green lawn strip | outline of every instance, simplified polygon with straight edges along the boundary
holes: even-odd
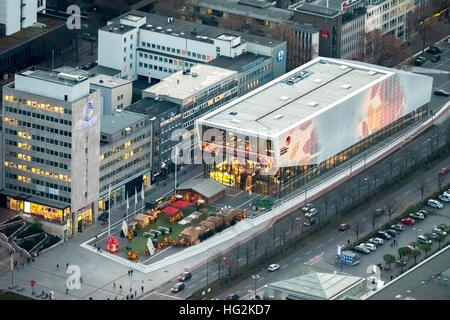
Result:
[[[21,295],[17,293],[11,292],[1,292],[0,295],[0,300],[36,300],[29,297]]]

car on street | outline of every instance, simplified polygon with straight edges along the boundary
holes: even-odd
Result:
[[[409,218],[405,218],[401,219],[401,223],[408,226],[414,226],[416,222],[413,218],[407,217]]]
[[[305,215],[305,217],[313,217],[318,214],[318,210],[315,208],[311,208]]]
[[[371,253],[371,250],[366,247],[362,245],[359,245],[354,247],[354,251],[361,253],[366,254],[366,255]]]
[[[435,90],[434,93],[435,95],[448,97],[449,95],[450,97],[450,93],[444,90],[440,89],[439,90]]]
[[[378,238],[379,237],[385,240],[389,240],[393,237],[387,233],[383,231],[379,231],[375,234]]]
[[[316,219],[315,218],[312,218],[308,219],[308,220],[304,222],[304,226],[308,226],[306,227],[314,225],[316,223]]]
[[[387,233],[393,238],[397,236],[398,232],[393,229],[389,229],[385,231]]]
[[[383,245],[384,242],[383,239],[376,237],[374,238],[370,238],[368,241],[368,242],[376,245],[377,246]]]
[[[426,50],[427,53],[436,54],[442,53],[443,51],[440,47],[436,46],[430,46],[429,49]]]
[[[302,207],[302,211],[305,212],[307,212],[314,207],[312,203],[306,203],[308,204],[304,204],[306,205]]]
[[[280,265],[276,264],[272,264],[266,269],[270,272],[273,272],[278,270],[280,267]]]
[[[402,232],[404,230],[404,226],[400,224],[393,224],[395,225],[391,225],[390,229],[392,229],[398,232]]]
[[[439,228],[433,228],[432,232],[438,234],[442,236],[446,236],[447,234],[447,232]]]
[[[348,224],[344,224],[346,223],[342,224],[339,226],[339,231],[345,231],[349,229],[350,229],[351,226]]]
[[[375,251],[377,247],[376,246],[375,244],[369,243],[364,243],[361,245],[367,248],[371,251]]]
[[[446,193],[443,194],[438,196],[439,199],[444,202],[450,202],[450,195],[449,195]]]
[[[185,285],[183,282],[179,282],[177,283],[171,288],[171,292],[175,293],[179,292],[184,289]]]
[[[425,236],[423,235],[419,235],[417,239],[418,241],[418,243],[425,244],[430,244],[428,245],[432,244],[432,240],[431,240]]]
[[[420,66],[426,62],[426,61],[425,57],[421,56],[418,56],[414,61],[414,65],[416,66]]]
[[[429,60],[432,62],[438,62],[441,58],[441,56],[439,55],[435,55]]]
[[[438,201],[434,199],[429,199],[427,203],[427,206],[434,208],[438,208],[439,209],[443,208],[443,204]]]
[[[178,280],[180,281],[184,281],[189,280],[192,276],[191,272],[185,271],[180,275],[178,276]]]
[[[416,220],[424,220],[425,218],[425,217],[422,213],[416,212],[412,212],[414,213],[410,213],[409,216],[410,217]]]
[[[239,300],[239,295],[235,293],[233,294],[228,294],[225,299],[226,300]]]

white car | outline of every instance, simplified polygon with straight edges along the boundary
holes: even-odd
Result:
[[[450,202],[450,195],[446,193],[442,194],[444,195],[439,195],[438,197],[441,201],[446,202]]]
[[[382,239],[378,237],[374,237],[376,238],[372,238],[368,240],[368,242],[376,245],[377,246],[383,245],[384,243],[383,239]]]
[[[429,199],[427,203],[428,206],[433,208],[437,208],[439,209],[443,208],[443,204],[442,203],[438,201],[433,199]]]
[[[277,264],[271,264],[268,268],[267,270],[270,272],[272,272],[276,271],[281,267]]]
[[[435,228],[431,231],[434,233],[442,236],[446,236],[447,234],[447,232],[439,228]]]
[[[376,245],[375,245],[371,243],[363,243],[362,245],[372,251],[375,251],[376,249]]]

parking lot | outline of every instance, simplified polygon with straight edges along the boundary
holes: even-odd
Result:
[[[367,270],[370,265],[382,264],[381,279],[384,281],[390,281],[391,275],[395,277],[401,274],[401,269],[393,264],[391,266],[391,271],[386,271],[383,256],[387,254],[393,255],[397,258],[399,248],[408,245],[413,242],[417,242],[417,236],[429,233],[440,224],[450,225],[450,203],[440,202],[445,204],[442,209],[434,209],[427,207],[423,207],[430,214],[423,220],[416,220],[416,224],[413,226],[404,225],[404,231],[400,232],[396,237],[389,240],[384,240],[384,244],[380,246],[374,251],[367,255],[359,253],[360,259],[360,264],[353,266],[343,265],[343,272],[363,277],[367,277]],[[428,257],[437,250],[439,245],[437,241],[433,241],[430,252],[428,252]],[[405,270],[414,265],[414,258],[409,258],[407,267],[402,268]],[[417,258],[417,262],[421,261],[425,258],[425,254],[422,250],[421,256]],[[441,242],[441,246],[449,240],[449,235]],[[328,262],[331,257],[329,257]]]

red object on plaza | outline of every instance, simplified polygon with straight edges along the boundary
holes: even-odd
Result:
[[[407,217],[409,218],[405,218],[401,220],[401,223],[405,225],[411,226],[415,225],[416,222],[415,221],[413,218]]]
[[[189,204],[189,202],[182,200],[178,200],[172,205],[174,206],[181,209],[187,207]]]
[[[170,215],[174,215],[179,212],[179,209],[175,207],[171,206],[166,206],[162,211],[166,214]]]
[[[116,253],[119,249],[119,242],[118,238],[112,236],[107,239],[107,251],[111,253]]]
[[[33,280],[30,281],[30,285],[32,288],[35,284],[35,281]]]

